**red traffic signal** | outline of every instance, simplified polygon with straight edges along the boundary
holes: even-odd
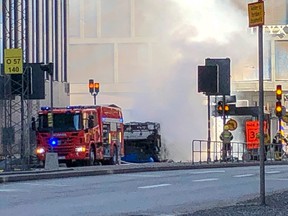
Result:
[[[282,106],[281,101],[277,101],[276,104],[275,108],[275,112],[276,116],[281,117],[282,117],[282,108],[283,110]]]
[[[279,101],[281,101],[282,97],[282,86],[281,85],[277,85],[276,88],[276,99]]]

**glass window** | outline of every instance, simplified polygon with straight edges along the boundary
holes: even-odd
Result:
[[[288,78],[288,63],[287,65],[288,59],[288,41],[284,40],[282,41],[275,41],[275,70],[276,68],[275,75],[275,80],[287,80]]]
[[[82,125],[79,123],[81,122],[80,115],[79,113],[54,113],[53,116],[53,131],[56,132],[66,132],[77,131],[82,129]],[[46,114],[43,114],[39,115],[39,131],[42,132],[49,132],[51,128],[49,127],[48,126],[48,115]]]

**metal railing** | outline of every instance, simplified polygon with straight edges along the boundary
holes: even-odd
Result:
[[[238,163],[251,162],[255,161],[256,162],[260,160],[260,151],[258,143],[253,146],[249,145],[249,149],[247,149],[247,143],[243,142],[231,142],[231,149],[229,152],[223,149],[223,142],[219,141],[210,141],[210,145],[208,140],[193,140],[191,146],[191,158],[192,164],[197,163],[220,163],[225,162]],[[288,159],[288,146],[283,144],[276,144],[270,143],[265,145],[265,161],[279,161]],[[211,149],[207,149],[209,145]]]

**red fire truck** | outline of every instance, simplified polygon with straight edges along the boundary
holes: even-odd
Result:
[[[93,165],[97,162],[105,162],[111,164],[116,164],[124,154],[123,125],[123,118],[121,109],[115,105],[109,105],[105,106],[83,106],[53,107],[52,113],[50,107],[42,107],[38,114],[38,122],[34,121],[34,127],[32,121],[32,126],[36,131],[37,144],[36,153],[39,160],[45,163],[45,156],[46,152],[53,152],[58,153],[59,162],[65,162],[67,166],[71,166],[73,162],[84,162],[89,165]]]

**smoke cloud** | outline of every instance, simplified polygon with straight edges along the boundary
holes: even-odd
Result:
[[[202,94],[197,92],[197,69],[198,65],[204,65],[205,58],[230,58],[232,63],[231,68],[233,77],[239,70],[243,70],[243,62],[255,55],[256,49],[256,38],[247,34],[248,25],[247,20],[247,15],[237,8],[228,0],[204,0],[200,1],[192,0],[176,0],[174,1],[165,1],[166,9],[167,14],[161,14],[163,20],[155,20],[154,25],[159,27],[158,42],[152,47],[152,59],[150,67],[145,73],[137,77],[134,83],[138,90],[133,99],[133,108],[131,114],[131,120],[149,121],[157,121],[161,123],[161,127],[163,140],[169,151],[169,158],[178,161],[186,161],[191,159],[191,144],[193,139],[207,139],[207,106],[206,97]],[[154,14],[159,13],[159,8],[151,7],[155,9]]]

